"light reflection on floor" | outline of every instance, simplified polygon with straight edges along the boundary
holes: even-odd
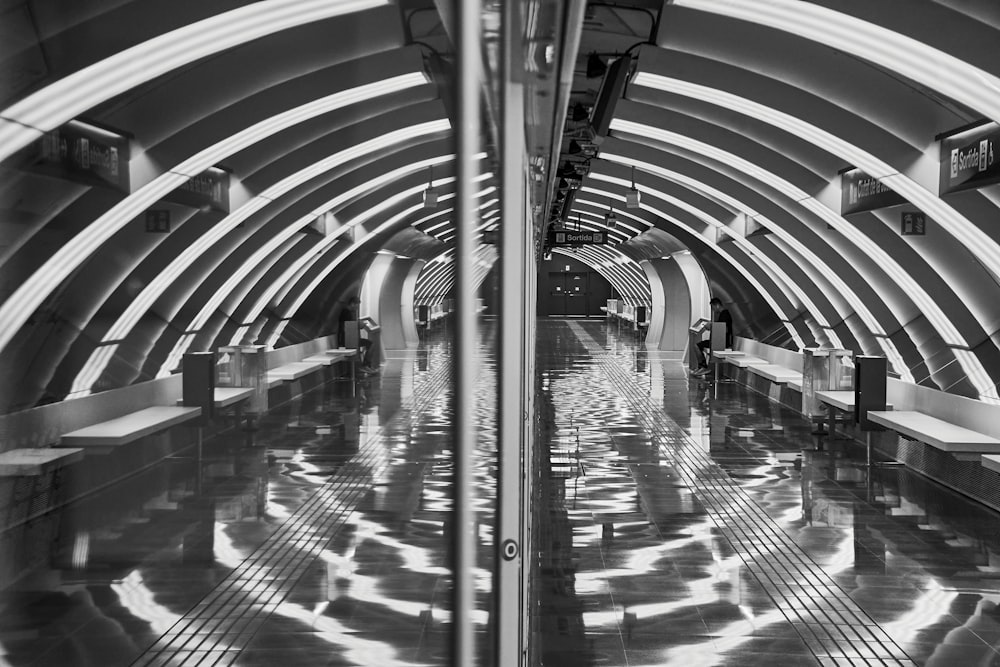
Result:
[[[811,426],[783,408],[734,384],[720,385],[718,398],[706,382],[691,380],[677,361],[638,349],[635,339],[600,321],[540,321],[538,402],[548,455],[545,482],[532,509],[540,519],[532,652],[546,667],[599,665],[662,666],[869,664],[1000,665],[1000,525],[996,515],[900,468],[866,469],[860,450],[833,441],[817,451]],[[450,527],[450,418],[447,391],[449,349],[442,336],[416,351],[389,357],[382,374],[351,389],[338,381],[273,412],[260,426],[257,447],[243,447],[242,435],[208,445],[199,480],[191,460],[169,460],[60,512],[54,542],[35,547],[39,566],[0,594],[0,665],[144,665],[150,649],[184,622],[196,623],[198,641],[173,656],[170,664],[447,666],[450,584],[446,553]],[[486,656],[494,496],[493,361],[486,354],[479,397],[480,453],[476,474],[479,553],[475,623]],[[885,640],[864,642],[859,634],[823,645],[804,618],[845,612],[851,604]],[[335,495],[304,515],[333,483],[358,494],[356,503]],[[274,536],[297,525],[296,542],[274,544]],[[227,585],[242,602],[211,601]],[[225,615],[216,621],[196,614],[214,605]],[[883,644],[900,647],[905,656],[877,655]],[[257,563],[251,577],[231,580],[248,563]],[[223,631],[238,612],[249,623]],[[851,628],[834,617],[825,628]],[[281,564],[299,562],[301,570],[283,571]]]

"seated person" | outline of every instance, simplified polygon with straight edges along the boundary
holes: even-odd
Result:
[[[342,309],[339,316],[338,337],[338,347],[346,347],[346,323],[350,321],[358,321],[358,310],[360,303],[360,299],[356,296],[352,296],[348,301],[347,305]],[[359,333],[358,338],[358,344],[361,349],[362,361],[362,371],[368,373],[372,373],[377,370],[371,366],[371,352],[372,342],[366,338],[362,338]]]
[[[714,297],[709,301],[712,313],[712,322],[721,322],[726,324],[725,345],[727,349],[731,348],[733,343],[733,327],[731,313],[723,307],[720,299]],[[706,375],[710,370],[708,364],[711,351],[711,339],[701,341],[697,344],[699,364],[699,368],[691,373],[695,375]],[[711,322],[705,322],[698,333],[711,329]]]

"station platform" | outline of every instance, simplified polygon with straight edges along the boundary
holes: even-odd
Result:
[[[542,464],[533,501],[536,550],[529,566],[533,579],[531,662],[550,667],[700,665],[1000,665],[1000,516],[900,466],[868,467],[859,443],[817,440],[810,422],[740,385],[692,378],[676,355],[649,351],[605,321],[539,320],[536,370]],[[252,446],[239,430],[207,441],[200,457],[175,455],[50,514],[52,540],[26,544],[22,530],[3,530],[4,553],[32,553],[38,566],[0,591],[0,665],[166,665],[449,665],[450,346],[442,331],[415,350],[388,353],[380,374],[356,382],[338,379],[274,409],[259,422]],[[479,427],[477,615],[482,664],[490,664],[488,622],[494,497],[495,402],[494,323],[482,324],[477,423]]]

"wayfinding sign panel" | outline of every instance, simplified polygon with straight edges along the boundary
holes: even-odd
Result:
[[[48,132],[26,149],[29,168],[36,172],[85,184],[109,187],[126,193],[130,192],[129,175],[129,139],[124,135],[77,120],[72,120],[62,126]]]
[[[1000,123],[990,122],[942,139],[941,146],[940,193],[943,194],[956,191],[975,188],[1000,181]]]
[[[594,231],[550,230],[548,240],[550,246],[592,245],[596,245],[605,244],[607,237],[604,232]]]
[[[841,211],[842,215],[878,209],[907,203],[907,200],[874,177],[859,169],[855,168],[841,174],[842,196]]]

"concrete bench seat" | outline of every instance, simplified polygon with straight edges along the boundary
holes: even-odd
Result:
[[[853,390],[818,390],[814,393],[818,399],[829,406],[847,412],[853,412],[855,408],[855,395]],[[892,410],[892,405],[887,403],[887,410]]]
[[[819,390],[814,393],[820,401],[830,406],[839,410],[853,412],[855,408],[855,394],[853,390],[841,390],[837,391],[827,390]]]
[[[972,458],[979,460],[981,454],[1000,454],[1000,439],[948,422],[918,411],[868,411],[868,417],[871,421],[911,438],[925,443],[943,451],[958,455],[958,458]]]
[[[222,409],[235,405],[245,400],[252,398],[254,394],[254,389],[243,387],[216,387],[214,390],[214,404],[215,408]]]
[[[0,453],[0,477],[29,476],[38,476],[53,469],[74,463],[82,459],[84,455],[84,448],[55,448],[43,447],[41,448],[27,448],[11,450]]]
[[[268,386],[272,386],[272,380],[285,381],[290,381],[295,380],[315,372],[323,367],[323,364],[316,362],[310,362],[300,361],[286,364],[267,371]]]
[[[358,349],[344,347],[342,348],[336,348],[328,349],[324,352],[328,357],[332,358],[336,361],[357,357],[358,353]]]
[[[60,438],[59,447],[81,447],[88,453],[108,453],[117,447],[134,441],[146,436],[195,419],[201,415],[201,407],[153,406],[113,419],[64,434]]]
[[[1000,473],[1000,454],[987,454],[985,455],[981,455],[981,462],[982,466],[995,472]]]
[[[334,356],[324,355],[315,355],[302,359],[300,363],[305,363],[318,364],[322,366],[330,366],[342,359]]]
[[[222,409],[230,407],[252,397],[254,392],[253,388],[237,387],[215,387],[213,401],[215,409]],[[177,404],[183,406],[183,399],[178,399]]]
[[[785,384],[791,381],[795,382],[801,387],[802,375],[801,373],[776,364],[771,364],[752,364],[747,367],[750,372],[765,378],[776,384]]]
[[[770,364],[767,360],[747,354],[742,354],[735,356],[730,356],[725,360],[730,364],[742,368],[747,368],[751,366],[756,366]]]

